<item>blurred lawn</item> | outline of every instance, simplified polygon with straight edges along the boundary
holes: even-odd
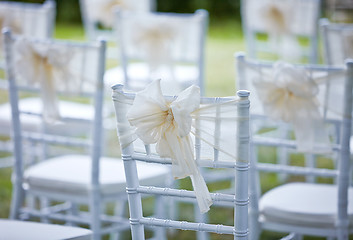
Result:
[[[234,53],[238,51],[244,51],[244,45],[240,22],[233,20],[224,20],[210,24],[206,46],[206,92],[207,96],[227,96],[235,94],[235,86]],[[11,173],[11,169],[0,169],[0,218],[7,218],[9,211],[11,195],[11,183],[10,179]],[[84,31],[80,25],[66,25],[58,24],[55,34],[55,38],[66,39],[70,39],[84,41]],[[214,222],[221,219],[223,224],[232,224],[233,213],[229,209],[219,208],[211,209],[210,215],[212,216],[210,220]],[[188,231],[178,231],[172,239],[192,240],[195,239],[195,233]],[[181,207],[182,211],[180,213],[184,218],[192,220],[192,206],[184,203]],[[275,176],[271,175],[263,180],[265,190],[276,184],[277,180]],[[283,234],[264,232],[260,238],[266,240],[279,239]],[[230,236],[224,235],[212,235],[214,240],[219,240],[234,239]],[[7,102],[7,94],[4,92],[0,92],[0,102]],[[263,155],[270,159],[274,157],[274,151],[266,151]],[[126,233],[124,239],[130,239],[129,233]],[[189,181],[186,180],[181,183],[187,186]],[[304,238],[307,239],[317,239],[315,238]]]

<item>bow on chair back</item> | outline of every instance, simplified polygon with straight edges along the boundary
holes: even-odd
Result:
[[[121,85],[113,86],[113,99],[116,112],[118,133],[127,180],[127,191],[129,195],[130,221],[134,239],[142,239],[143,225],[148,225],[230,234],[246,239],[248,233],[247,226],[247,208],[248,202],[247,187],[249,124],[248,111],[249,107],[248,92],[238,92],[239,100],[233,97],[223,98],[200,98],[200,92],[199,87],[193,85],[181,92],[177,97],[163,96],[159,79],[149,84],[146,89],[136,94],[130,94],[123,91]],[[190,223],[165,219],[146,218],[142,216],[139,197],[136,193],[146,193],[176,197],[196,198],[201,213],[207,212],[214,201],[234,201],[235,217],[235,227],[198,223]],[[171,164],[173,177],[178,179],[190,176],[194,191],[189,191],[182,189],[158,188],[153,186],[139,186],[137,173],[135,167],[136,161],[143,161],[162,164]],[[221,168],[235,168],[236,184],[236,194],[210,193],[198,167]],[[139,140],[145,145],[145,149],[138,149]],[[220,170],[215,173],[221,174]]]

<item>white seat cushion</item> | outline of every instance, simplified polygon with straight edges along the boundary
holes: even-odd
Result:
[[[66,118],[79,118],[87,120],[92,120],[94,115],[94,110],[92,106],[88,104],[83,104],[74,102],[64,101],[59,101],[59,109],[61,117]],[[4,104],[0,105],[0,134],[9,135],[11,130],[11,107],[9,103]],[[19,108],[21,111],[25,111],[37,113],[40,113],[42,109],[42,102],[40,98],[26,98],[19,101]],[[72,133],[83,133],[87,131],[87,125],[81,123],[71,123],[67,124],[57,124],[53,125],[53,130],[58,133],[69,130],[71,134]],[[21,115],[21,122],[23,130],[39,131],[41,125],[41,121],[37,116],[25,115]]]
[[[90,189],[91,159],[89,156],[81,155],[68,155],[49,159],[33,166],[29,168],[25,171],[25,180],[31,189],[59,192],[82,195],[88,193]],[[120,193],[125,192],[126,184],[123,162],[121,159],[109,158],[103,158],[100,159],[100,175],[101,193],[106,194]],[[160,165],[137,162],[138,173],[141,180],[141,185],[147,185],[164,186],[165,181],[169,172],[169,167]]]
[[[63,226],[51,224],[47,224],[34,222],[29,222],[19,221],[4,219],[0,219],[0,224],[1,234],[0,239],[13,240],[27,239],[46,240],[61,240],[65,239],[76,240],[87,240],[91,239],[92,232],[90,230],[76,227]]]
[[[181,92],[180,91],[193,84],[197,84],[197,80],[199,77],[199,72],[197,66],[187,65],[179,65],[175,66],[175,78],[178,81],[173,81],[171,77],[170,72],[167,68],[161,67],[158,71],[154,76],[150,76],[148,65],[144,63],[130,63],[128,69],[128,76],[130,76],[130,88],[134,90],[141,90],[151,81],[157,79],[162,79],[161,85],[163,93],[170,95],[175,95]],[[123,71],[121,67],[116,67],[106,71],[104,78],[105,85],[110,89],[110,87],[116,84],[124,84],[124,76]]]
[[[334,227],[337,210],[337,188],[335,185],[325,184],[295,183],[290,183],[274,188],[263,195],[259,203],[259,209],[262,216],[267,220],[274,222],[279,222],[285,224],[292,224],[301,226],[316,227]],[[348,211],[351,224],[353,223],[353,188],[350,188],[348,197],[349,204]]]

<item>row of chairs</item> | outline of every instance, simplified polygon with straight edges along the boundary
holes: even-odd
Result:
[[[162,227],[231,234],[237,239],[246,239],[248,235],[247,219],[248,215],[248,170],[250,161],[250,239],[255,239],[260,227],[303,234],[317,234],[346,239],[349,223],[348,195],[349,189],[349,144],[351,117],[353,62],[348,62],[346,68],[311,66],[277,66],[246,59],[243,55],[237,56],[240,88],[251,90],[250,99],[252,106],[249,114],[249,92],[239,90],[237,98],[204,98],[193,109],[189,109],[195,93],[187,90],[178,97],[161,98],[160,84],[153,82],[148,89],[137,94],[141,100],[134,102],[135,94],[123,92],[121,85],[113,86],[113,92],[119,137],[124,161],[102,157],[102,129],[103,83],[105,43],[75,44],[50,40],[33,40],[14,35],[5,30],[6,75],[9,82],[15,152],[14,184],[11,217],[22,219],[37,217],[44,221],[54,220],[78,224],[88,224],[92,229],[96,240],[103,234],[129,228],[128,220],[121,216],[104,214],[103,203],[118,202],[119,197],[124,199],[125,181],[122,165],[126,167],[125,171],[133,238],[142,239],[144,225],[158,227],[154,236],[165,236]],[[169,167],[141,163],[136,166],[136,161],[169,164],[173,163],[175,156],[162,154],[159,148],[142,144],[132,144],[139,135],[129,127],[127,110],[137,106],[141,115],[136,117],[144,123],[143,114],[150,116],[149,107],[162,106],[163,102],[168,106],[174,103],[177,109],[186,108],[191,117],[189,124],[192,124],[191,137],[195,143],[195,158],[199,167],[214,168],[234,168],[236,173],[235,184],[235,198],[229,194],[215,193],[210,195],[215,204],[229,203],[235,207],[235,227],[173,221],[165,218],[164,210],[151,218],[142,217],[141,194],[163,195],[157,205],[162,207],[164,197],[190,198],[195,199],[196,195],[191,191],[172,189],[165,183],[170,173]],[[271,110],[279,122],[285,110],[299,117],[285,119],[297,134],[297,121],[305,121],[311,114],[313,123],[304,130],[306,142],[313,148],[306,151],[332,156],[338,164],[338,170],[308,169],[301,167],[276,166],[266,163],[257,164],[257,145],[274,146],[298,149],[300,139],[297,135],[297,141],[278,138],[289,136],[257,133],[265,126],[277,127],[278,122],[265,119],[264,114]],[[20,91],[27,91],[42,97],[43,82],[30,82],[21,75],[19,59],[30,60],[27,67],[34,69],[33,62],[38,57],[42,60],[36,63],[49,67],[40,69],[52,81],[51,90],[58,93],[61,98],[93,98],[93,120],[61,116],[62,110],[50,96],[44,103],[42,113],[21,110],[18,104]],[[289,184],[272,191],[259,198],[258,185],[255,181],[258,170],[291,173],[297,175],[310,175],[336,178],[337,185]],[[271,98],[272,94],[285,94],[297,96],[304,89],[294,83],[313,86],[312,96],[302,99],[288,99],[283,108],[275,109],[277,103]],[[38,118],[42,125],[36,132],[23,129],[21,124],[22,114]],[[66,60],[65,55],[71,57],[62,70],[50,57],[53,52]],[[58,83],[56,76],[57,70],[71,75],[71,82]],[[79,121],[83,132],[71,132],[63,131]],[[327,126],[327,141],[315,143],[316,137],[322,137]],[[87,204],[90,214],[81,211],[80,204]],[[59,115],[50,115],[48,110],[57,108]],[[326,212],[327,219],[315,214]],[[279,128],[292,129],[282,123]],[[168,117],[168,109],[161,108]],[[252,138],[249,142],[251,122]],[[176,115],[172,110],[172,118]]]
[[[19,48],[17,54],[29,54],[32,58],[32,60],[38,57],[38,53],[42,54],[40,62],[50,64],[53,69],[52,76],[49,77],[57,87],[50,89],[50,86],[43,86],[51,91],[57,91],[64,95],[64,92],[69,91],[69,98],[75,98],[81,96],[94,98],[94,103],[96,107],[92,116],[94,120],[92,132],[87,131],[87,127],[82,123],[86,121],[88,126],[91,119],[82,119],[82,116],[75,116],[79,119],[74,121],[74,117],[70,116],[65,117],[61,114],[67,108],[60,109],[60,104],[56,105],[56,99],[52,99],[47,96],[43,109],[45,110],[44,114],[38,113],[31,114],[29,110],[23,110],[24,114],[43,119],[39,121],[42,123],[39,134],[26,133],[22,129],[14,127],[17,150],[14,152],[20,156],[21,151],[32,150],[28,157],[30,163],[42,159],[56,155],[58,153],[62,154],[64,151],[77,153],[68,164],[73,164],[74,160],[79,162],[70,174],[78,178],[73,181],[78,181],[77,185],[71,183],[72,179],[67,179],[62,182],[61,176],[67,174],[67,170],[73,167],[67,167],[63,168],[63,172],[58,171],[61,167],[58,160],[52,159],[45,164],[37,165],[31,168],[32,172],[28,170],[24,178],[26,182],[23,186],[21,182],[22,178],[22,169],[20,157],[16,157],[16,165],[20,163],[20,167],[15,171],[19,173],[15,179],[17,184],[14,196],[13,213],[25,219],[31,216],[41,217],[44,221],[48,218],[76,223],[84,223],[90,225],[94,232],[94,236],[98,239],[102,233],[113,232],[120,230],[119,227],[128,226],[126,219],[107,216],[102,217],[105,223],[113,223],[106,229],[102,230],[100,227],[100,218],[86,216],[83,221],[80,217],[86,215],[79,212],[78,206],[81,202],[86,203],[90,202],[90,209],[99,216],[102,212],[100,206],[100,202],[109,201],[115,202],[118,194],[107,191],[107,200],[103,200],[104,191],[99,188],[103,185],[99,176],[98,160],[101,153],[102,143],[101,139],[102,115],[103,81],[102,73],[104,73],[104,61],[105,57],[101,46],[97,51],[97,44],[93,44],[94,47],[77,44],[72,44],[79,49],[68,51],[63,49],[72,45],[69,43],[63,43],[58,45],[66,47],[45,47],[45,45],[55,45],[56,41],[34,41],[34,46],[30,48],[30,52],[23,51],[23,43],[21,37],[13,36],[7,31],[7,42],[6,46],[11,49],[15,46]],[[202,99],[201,104],[206,106],[199,109],[206,109],[206,112],[198,111],[194,117],[197,124],[195,126],[195,142],[200,149],[196,152],[196,158],[200,166],[209,167],[225,167],[234,168],[239,172],[237,175],[240,179],[236,180],[236,186],[240,189],[240,193],[235,200],[230,195],[217,193],[210,196],[216,202],[231,202],[240,212],[236,211],[235,228],[224,227],[180,222],[176,222],[160,219],[165,214],[161,214],[155,218],[141,218],[141,210],[138,204],[140,194],[157,194],[162,193],[163,196],[169,196],[188,198],[196,198],[192,192],[179,191],[175,191],[171,189],[158,188],[158,184],[163,183],[169,172],[169,168],[162,168],[164,172],[162,177],[157,179],[148,179],[155,176],[148,175],[153,172],[146,167],[151,165],[142,166],[142,169],[146,170],[146,185],[150,184],[149,180],[156,180],[152,184],[154,188],[147,188],[136,185],[136,179],[132,180],[131,187],[128,187],[129,198],[135,202],[130,204],[130,211],[135,211],[131,221],[134,226],[133,234],[137,234],[137,236],[142,237],[142,225],[150,226],[155,224],[160,227],[172,227],[184,229],[191,229],[201,231],[207,231],[219,233],[230,233],[235,235],[240,239],[245,239],[248,234],[246,230],[247,206],[246,193],[245,189],[248,184],[245,184],[247,164],[246,155],[230,154],[233,156],[238,156],[240,160],[234,165],[234,162],[229,164],[218,160],[219,156],[223,157],[229,156],[227,150],[231,145],[230,149],[235,150],[232,144],[229,136],[238,136],[240,143],[245,144],[242,148],[245,154],[246,144],[247,146],[245,132],[247,128],[244,122],[245,116],[231,116],[238,111],[229,111],[229,109],[241,106],[242,104],[246,105],[247,101],[245,92],[239,92],[240,100],[228,99]],[[11,61],[18,60],[15,54],[12,58],[13,50],[6,49],[7,55],[10,59],[8,59],[7,75],[9,80],[15,87],[11,90],[11,83],[10,87],[12,106],[16,106],[16,95],[13,92],[18,81],[25,85],[18,88],[21,90],[29,90],[32,94],[37,91],[40,97],[45,98],[41,91],[32,86],[37,84],[42,86],[40,82],[36,83],[21,78],[21,71],[14,71],[18,63],[12,65]],[[138,149],[139,155],[132,152],[131,146],[129,140],[127,145],[124,141],[120,141],[122,144],[122,149],[127,152],[123,156],[124,163],[127,167],[128,176],[135,176],[136,170],[134,170],[134,160],[138,160],[150,162],[162,162],[166,164],[172,163],[171,161],[158,158],[151,152],[151,147],[144,147],[143,153]],[[314,79],[317,73],[320,84],[326,85],[325,91],[327,92],[325,96],[328,102],[343,89],[339,87],[332,90],[337,92],[330,93],[328,85],[335,85],[337,80],[331,82],[331,78],[336,80],[336,77],[348,72],[348,76],[351,71],[339,67],[329,70],[329,74],[325,74],[327,68],[323,67],[313,68],[309,67],[310,79]],[[119,120],[119,116],[124,116],[124,114],[120,114],[120,105],[123,104],[131,105],[134,95],[128,94],[121,94],[121,86],[114,87],[116,96],[115,100],[118,120],[119,132],[121,132],[120,138],[131,137],[129,131],[126,127],[126,119],[124,118]],[[253,199],[251,207],[254,218],[251,219],[252,226],[262,226],[278,230],[279,226],[274,224],[278,221],[282,224],[287,224],[288,231],[293,231],[292,225],[293,216],[290,216],[290,222],[285,222],[281,214],[280,220],[275,218],[279,216],[267,216],[272,222],[265,224],[259,224],[256,217],[265,212],[264,210],[256,208],[257,204],[258,193],[254,191]],[[238,62],[242,62],[245,64],[239,64],[241,69],[248,65],[251,70],[255,70],[255,73],[261,76],[256,78],[260,79],[267,75],[271,65],[259,63],[255,63],[239,58]],[[23,192],[28,192],[39,197],[41,202],[41,208],[38,210],[22,209],[19,207],[24,201]],[[225,124],[222,118],[222,113],[226,114],[225,119],[229,121],[229,119],[238,119],[244,134],[231,134],[230,128]],[[61,74],[65,72],[66,76],[76,77],[80,75],[78,69],[85,69],[87,76],[78,77],[78,81],[74,82],[57,84],[56,79],[57,73]],[[347,161],[346,150],[347,137],[343,134],[345,137],[335,145],[333,146],[334,150],[344,152],[341,162],[344,162],[342,169],[347,170]],[[325,115],[325,119],[329,117],[340,118],[345,117],[349,118],[345,111],[337,114],[337,104],[334,108],[326,103],[321,106],[324,110],[318,112],[326,114],[333,110],[334,115]],[[341,240],[347,233],[344,212],[344,207],[339,210],[342,214],[338,217],[337,223],[340,227],[338,232]],[[50,57],[52,51],[64,58],[71,58],[71,61],[66,63],[68,70],[62,71],[60,64],[54,62]],[[80,175],[87,164],[88,160],[79,161],[81,159],[79,155],[85,152],[91,153],[92,159],[92,166],[86,167],[86,173],[91,171],[91,176],[88,175],[84,176]],[[59,134],[63,134],[65,129],[68,130],[70,125],[76,123],[76,125],[73,129],[78,130],[82,127],[81,133],[74,132],[70,130],[70,133],[74,139],[69,139],[62,136],[58,138],[54,137],[55,132],[59,132]],[[321,176],[326,171],[319,171],[320,173],[313,172],[297,168],[289,168],[289,170],[284,167],[286,172],[293,172],[297,174],[308,173]],[[285,147],[294,148],[295,144],[291,141],[286,144],[278,140],[273,143],[260,139],[259,142],[254,141],[255,144],[276,145],[279,141]],[[60,114],[60,118],[54,119],[56,123],[53,128],[52,123],[47,125],[48,117],[53,121],[53,115],[49,115],[54,111],[48,111],[52,109],[58,108]],[[107,177],[114,182],[107,181],[115,192],[119,189],[113,177],[117,175],[115,170],[112,174],[112,178]],[[255,79],[250,73],[244,73],[237,78],[239,83],[243,80]],[[334,124],[334,129],[338,131],[331,134],[340,136],[339,130],[341,127],[339,122],[334,123],[337,119],[333,120],[329,120],[330,124]],[[70,193],[66,193],[61,196],[54,191],[53,184],[58,187],[60,192],[65,189],[71,189]],[[65,202],[59,207],[55,207],[49,206],[53,199]],[[300,234],[315,234],[319,227],[317,227],[310,231],[306,229],[307,232],[296,229]],[[210,129],[205,133],[213,132],[215,136],[201,137],[203,133],[202,129]],[[252,169],[269,171],[269,166],[260,164],[261,167],[251,168]],[[88,133],[97,143],[90,143],[83,135]],[[331,173],[327,171],[329,176],[336,176],[339,180],[342,175],[334,171]],[[36,205],[34,199],[30,197],[25,200],[32,206]],[[343,178],[343,187],[340,187],[340,193],[345,194],[345,186],[346,182]],[[251,99],[251,102],[255,102],[254,106],[261,106],[262,98],[258,101]],[[85,191],[85,196],[67,197],[73,193],[80,194]],[[157,228],[156,236],[160,236],[165,235],[163,231]],[[212,163],[208,161],[203,160],[208,159],[206,155],[212,153],[211,159],[215,159]],[[326,231],[329,236],[335,235],[337,229],[330,231]],[[68,146],[68,149],[51,146],[56,144]],[[14,121],[20,119],[15,111],[12,116]],[[348,125],[344,123],[342,127],[345,130],[341,133],[347,133]],[[255,127],[263,126],[264,120],[260,118],[260,125],[256,124]],[[251,234],[257,235],[256,228],[251,228]],[[268,211],[271,215],[273,206],[264,206],[269,209]],[[31,143],[27,144],[21,144],[22,138]],[[258,91],[254,86],[251,90],[252,94]],[[332,190],[324,190],[324,193],[332,194]],[[97,80],[91,76],[98,76],[98,84],[93,83]],[[224,144],[222,134],[226,134],[226,140]],[[42,69],[42,74],[50,74],[44,69]],[[82,146],[86,150],[81,150],[75,149]],[[113,164],[106,168],[113,170]],[[95,65],[94,61],[97,61],[97,69],[93,67]],[[168,101],[173,101],[175,98],[167,98]],[[205,141],[207,137],[214,140],[209,141]],[[338,106],[345,105],[343,100]],[[242,89],[251,89],[243,85]],[[341,144],[345,147],[341,148],[336,146]],[[82,187],[87,190],[82,191],[78,189]],[[279,212],[285,216],[289,215],[287,213]],[[79,143],[83,138],[86,143]],[[98,90],[94,90],[94,86],[98,86]],[[301,185],[298,189],[305,189]],[[306,193],[313,191],[310,188]],[[351,75],[346,78],[351,80]],[[204,119],[209,119],[203,124]],[[53,171],[47,171],[50,167]],[[339,85],[343,82],[338,80]],[[346,89],[352,88],[347,85]],[[37,145],[41,146],[38,148],[34,147]],[[299,217],[298,223],[302,221]],[[104,45],[104,41],[102,43],[98,45]],[[84,48],[84,53],[80,52]],[[87,56],[92,54],[92,58]],[[72,83],[74,87],[69,87]],[[291,89],[294,93],[296,89]],[[205,113],[205,118],[201,117]],[[222,129],[226,128],[226,133]],[[139,176],[144,174],[139,172]],[[340,198],[344,203],[344,198]],[[60,214],[62,212],[66,213],[64,215]],[[85,103],[90,100],[84,100]],[[89,194],[86,193],[89,188]],[[297,193],[291,196],[297,196]],[[273,201],[267,201],[271,204]],[[119,223],[120,219],[125,225],[120,222]],[[120,99],[121,95],[125,96]],[[210,103],[216,102],[215,105]],[[224,105],[226,109],[222,109]],[[211,108],[215,108],[214,112]],[[234,127],[234,131],[238,128]],[[196,131],[200,131],[199,135]],[[280,225],[281,229],[285,229]],[[350,69],[350,64],[347,68]],[[11,108],[16,110],[16,107]],[[102,171],[102,174],[107,171]],[[59,179],[60,184],[57,184]],[[128,186],[131,183],[127,182]],[[72,61],[72,68],[70,66]],[[216,121],[221,119],[223,121]],[[125,134],[127,130],[128,135]],[[255,160],[253,164],[255,167]],[[230,160],[234,160],[234,157]],[[14,43],[9,42],[14,41]],[[98,53],[93,52],[98,51]]]

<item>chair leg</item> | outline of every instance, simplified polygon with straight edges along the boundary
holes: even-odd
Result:
[[[155,214],[157,218],[166,218],[165,204],[165,200],[162,196],[158,195],[155,198]],[[160,227],[156,227],[155,234],[155,239],[161,240],[166,239],[166,228]]]
[[[208,223],[208,213],[202,214],[200,212],[199,208],[194,205],[194,209],[195,221],[197,222]],[[210,234],[207,232],[202,231],[198,231],[197,233],[196,231],[197,239],[198,240],[209,240],[210,238]]]
[[[77,203],[70,202],[70,208],[68,210],[68,214],[73,216],[77,216],[79,212],[79,207]],[[64,225],[71,226],[77,226],[77,224],[75,222],[69,221]]]
[[[22,187],[22,183],[20,182],[15,182],[16,187],[15,185],[13,188],[12,199],[10,211],[10,219],[19,219],[20,217],[20,211],[23,205],[24,201],[24,191]]]
[[[96,193],[92,192],[91,200],[89,210],[90,210],[91,226],[90,226],[93,233],[92,240],[100,240],[101,238],[101,218],[100,220],[101,212],[101,205],[99,193],[97,191]]]
[[[126,205],[127,201],[125,198],[124,200],[116,202],[115,204],[114,211],[114,216],[126,217]],[[120,234],[119,232],[115,232],[115,233],[110,234],[110,240],[118,240],[120,238]]]
[[[48,223],[49,223],[49,221],[48,217],[45,216],[48,211],[49,201],[46,197],[40,197],[39,202],[40,200],[40,206],[41,212],[44,214],[40,217],[41,221],[41,222]]]

